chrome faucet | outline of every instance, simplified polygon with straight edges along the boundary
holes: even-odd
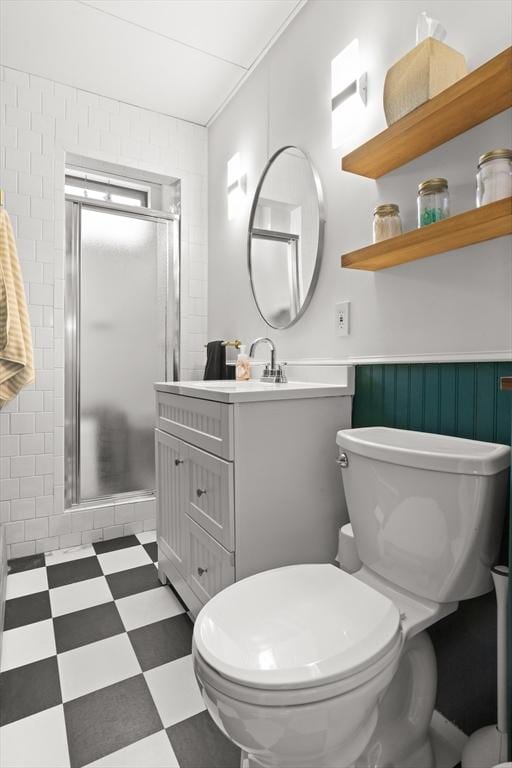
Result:
[[[252,359],[255,348],[260,342],[266,342],[270,348],[270,362],[265,365],[260,381],[268,383],[287,383],[287,378],[282,366],[283,365],[276,362],[277,349],[274,343],[269,337],[259,337],[252,342],[250,346],[249,355]]]

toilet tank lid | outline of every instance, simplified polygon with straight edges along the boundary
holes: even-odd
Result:
[[[510,466],[510,446],[444,435],[376,426],[341,430],[337,434],[336,442],[341,449],[372,459],[411,467],[443,472],[477,475],[494,475]]]

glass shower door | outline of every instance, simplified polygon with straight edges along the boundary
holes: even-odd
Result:
[[[73,504],[107,497],[154,490],[155,485],[154,426],[154,381],[174,377],[167,369],[168,325],[175,313],[169,310],[168,303],[174,293],[168,289],[172,273],[168,266],[173,244],[173,221],[84,204],[68,203],[70,216],[74,215],[76,252],[75,296],[77,309],[75,339],[75,454],[70,465]]]

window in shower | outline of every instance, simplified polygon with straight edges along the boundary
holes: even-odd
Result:
[[[65,458],[66,506],[71,506],[108,498],[153,493],[155,486],[154,432],[154,381],[177,379],[179,315],[179,218],[177,214],[149,207],[155,183],[146,185],[127,179],[68,169],[66,176],[66,288],[65,317],[66,323]]]
[[[83,174],[79,177],[78,172],[73,173],[71,172],[66,175],[65,184],[65,194],[82,198],[86,200],[93,200],[106,202],[110,202],[114,204],[148,208],[149,206],[149,189],[139,186],[121,186],[114,182],[94,180],[90,178],[90,174]]]

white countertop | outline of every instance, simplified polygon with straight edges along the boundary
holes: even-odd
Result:
[[[153,385],[156,390],[186,396],[226,403],[293,399],[343,396],[353,394],[353,377],[347,374],[346,381],[338,383],[325,383],[290,381],[284,384],[262,383],[257,380],[239,382],[234,380],[158,382]]]

